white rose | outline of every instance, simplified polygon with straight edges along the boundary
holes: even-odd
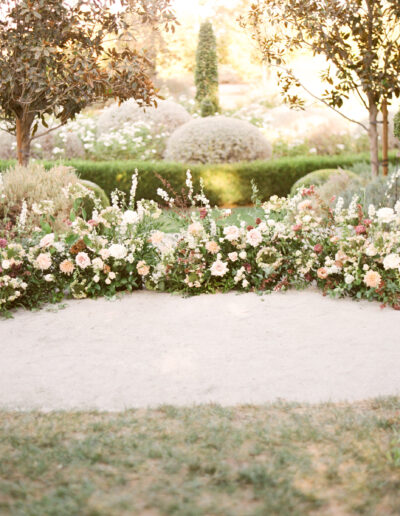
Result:
[[[123,215],[122,220],[124,224],[133,224],[137,222],[138,218],[138,217],[137,213],[131,210],[126,210]]]
[[[366,249],[365,254],[366,252],[366,255],[371,257],[375,256],[378,252],[374,245],[372,244],[370,244]]]
[[[248,244],[249,244],[254,247],[257,247],[262,241],[262,236],[261,232],[257,229],[253,229],[249,231],[248,231],[246,240]]]
[[[240,236],[240,231],[238,227],[233,225],[232,226],[228,226],[224,228],[224,233],[225,237],[228,241],[232,241],[237,240]]]
[[[107,260],[109,258],[110,254],[109,250],[104,248],[99,251],[99,253],[100,255],[103,260]]]
[[[237,261],[238,259],[238,253],[236,252],[230,252],[232,253],[228,253],[228,258],[233,262]]]
[[[46,248],[51,246],[54,242],[54,233],[52,233],[45,235],[40,241],[39,246],[42,248]]]
[[[228,269],[228,265],[220,260],[216,260],[212,265],[210,271],[211,269],[211,275],[216,276],[223,276],[227,273]]]
[[[248,254],[244,251],[241,251],[239,254],[239,258],[242,259],[246,259],[247,255]]]
[[[10,268],[10,261],[8,260],[3,260],[1,264],[3,269],[6,270]]]
[[[125,258],[127,254],[127,250],[124,245],[120,244],[112,244],[109,249],[110,256],[111,256],[116,259],[121,259]]]
[[[100,279],[101,278],[97,275],[96,274],[93,278],[93,281],[96,283],[98,283]]]
[[[88,255],[84,252],[79,252],[75,259],[76,264],[82,269],[84,269],[90,266],[91,265],[91,261]]]
[[[352,284],[354,282],[355,278],[351,274],[347,274],[344,279],[345,279],[345,283],[348,285]]]
[[[385,270],[392,269],[397,269],[400,265],[400,256],[397,254],[391,253],[384,258],[383,263]]]
[[[98,257],[92,260],[92,264],[95,269],[103,269],[104,265],[104,263],[102,259]]]
[[[390,222],[394,219],[394,210],[391,208],[380,208],[377,212],[376,214],[378,218],[381,222],[389,223]]]

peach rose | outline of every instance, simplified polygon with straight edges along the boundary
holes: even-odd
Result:
[[[194,222],[188,226],[188,230],[190,234],[194,236],[198,236],[203,230],[203,226],[198,222]]]
[[[162,242],[164,237],[164,234],[160,231],[156,231],[151,235],[150,240],[152,244],[158,244]]]
[[[147,265],[145,261],[139,261],[137,265],[137,270],[139,275],[144,276],[148,275],[150,271],[150,267]]]
[[[75,268],[73,262],[72,262],[69,260],[63,260],[65,261],[61,262],[59,267],[61,272],[67,275],[71,275]]]
[[[378,288],[381,282],[381,277],[379,273],[375,271],[371,270],[368,270],[365,275],[363,279],[364,282],[367,287],[372,288]]]
[[[326,268],[324,267],[322,267],[317,270],[317,274],[318,278],[322,279],[326,279],[328,276],[328,272]]]
[[[220,247],[217,242],[213,241],[208,241],[205,246],[208,252],[209,252],[212,254],[217,254],[220,249]]]
[[[336,260],[343,263],[349,258],[343,250],[340,250],[336,253],[335,258]]]

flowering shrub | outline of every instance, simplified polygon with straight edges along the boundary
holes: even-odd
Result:
[[[139,201],[134,205],[137,177],[135,173],[128,205],[119,192],[113,192],[112,206],[101,210],[96,208],[88,221],[71,213],[70,231],[59,235],[45,228],[18,242],[0,238],[0,311],[7,312],[14,306],[34,307],[45,301],[59,301],[67,293],[76,298],[104,296],[113,296],[119,291],[130,291],[144,287],[160,291],[195,294],[233,290],[267,292],[316,285],[326,294],[376,300],[399,310],[400,306],[400,201],[393,208],[385,207],[377,209],[371,204],[365,214],[356,196],[345,210],[341,198],[333,209],[323,202],[312,186],[301,190],[291,198],[273,197],[261,206],[263,215],[250,224],[242,221],[234,225],[226,220],[230,210],[212,209],[203,192],[194,194],[191,175],[188,171],[186,181],[188,191],[186,199],[191,207],[189,211],[176,209],[183,205],[183,197],[176,199],[160,188],[158,194],[169,207],[168,213],[179,219],[181,229],[175,234],[167,234],[160,230],[159,218],[162,212],[154,201]],[[80,194],[76,186],[65,192],[77,202]]]
[[[129,100],[120,105],[113,104],[94,114],[80,114],[60,128],[42,136],[38,135],[47,131],[46,127],[40,124],[37,135],[40,136],[32,142],[31,154],[34,159],[69,159],[73,158],[98,160],[125,159],[151,160],[162,159],[167,139],[174,130],[181,125],[191,120],[191,116],[184,107],[177,103],[169,100],[161,100],[156,108],[150,107],[145,110],[140,107],[135,100]],[[16,158],[16,141],[14,137],[3,130],[3,126],[0,123],[0,158],[5,159]],[[58,126],[56,120],[49,119],[46,124],[51,128]]]
[[[147,106],[145,110],[139,106],[135,100],[131,99],[119,105],[116,103],[104,109],[98,119],[98,128],[100,133],[105,132],[120,127],[120,125],[126,122],[133,124],[140,122],[144,122],[154,127],[154,132],[158,132],[165,131],[170,134],[180,126],[191,120],[191,116],[183,106],[171,100],[160,100],[157,104],[157,108]]]
[[[248,225],[244,222],[238,225],[216,224],[214,212],[206,208],[193,217],[185,230],[179,234],[175,248],[162,256],[161,262],[151,277],[154,288],[169,291],[178,291],[194,294],[204,292],[226,291],[231,289],[246,291],[255,290],[268,291],[307,286],[311,283],[317,285],[326,293],[338,296],[347,295],[358,298],[372,299],[400,308],[400,201],[395,208],[382,208],[376,211],[373,205],[369,207],[368,214],[364,214],[355,197],[347,210],[343,209],[339,201],[334,211],[328,207],[310,186],[291,198],[273,197],[263,205],[264,217],[255,220],[253,225]]]
[[[168,134],[162,131],[153,134],[153,129],[151,124],[145,120],[127,121],[120,120],[117,125],[100,130],[100,123],[92,117],[81,115],[61,128],[54,136],[50,156],[60,158],[79,158],[83,157],[96,160],[123,159],[137,159],[144,160],[160,158],[164,150],[164,143]],[[49,157],[49,153],[44,152],[39,157]],[[76,139],[76,145],[72,144]]]
[[[125,206],[117,194],[113,194],[113,205],[104,209],[95,204],[96,208],[89,220],[76,216],[72,210],[69,231],[59,234],[52,232],[49,224],[43,223],[41,228],[36,228],[29,239],[22,238],[20,243],[10,242],[5,238],[0,238],[0,311],[7,312],[14,306],[34,307],[46,301],[55,302],[63,298],[66,293],[76,298],[104,296],[112,296],[120,290],[133,290],[141,287],[142,279],[149,274],[155,262],[158,248],[151,243],[151,237],[161,212],[155,201],[139,201],[133,210],[136,179],[135,175],[129,205]],[[77,208],[87,192],[82,185],[72,184],[64,192]]]

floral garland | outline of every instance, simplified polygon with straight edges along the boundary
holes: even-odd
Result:
[[[312,187],[301,191],[294,197],[283,198],[273,197],[262,205],[263,216],[250,225],[244,223],[232,224],[225,221],[230,211],[211,208],[203,193],[194,196],[191,175],[187,174],[188,198],[192,206],[191,211],[180,212],[178,218],[181,228],[177,234],[171,234],[160,231],[159,218],[162,211],[154,201],[134,201],[137,179],[134,174],[129,204],[125,206],[116,192],[112,197],[113,205],[105,209],[95,209],[89,221],[71,214],[70,231],[60,235],[54,234],[48,224],[44,224],[27,239],[11,243],[5,238],[0,238],[0,312],[8,314],[11,309],[18,306],[33,308],[45,302],[58,302],[68,295],[77,298],[105,296],[112,297],[118,292],[144,288],[161,291],[189,294],[224,292],[232,290],[266,292],[317,285],[325,294],[375,300],[398,309],[400,305],[400,202],[393,208],[369,208],[366,215],[355,197],[347,210],[339,200],[334,211],[323,203]],[[159,194],[172,210],[167,211],[172,216],[176,201],[160,188]],[[23,225],[27,209],[25,205],[18,225]],[[82,192],[65,192],[77,198]]]

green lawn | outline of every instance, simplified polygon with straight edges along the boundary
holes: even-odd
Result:
[[[232,213],[229,217],[217,218],[216,219],[218,223],[230,224],[240,224],[241,219],[247,223],[254,225],[257,217],[263,218],[265,214],[262,208],[257,208],[250,206],[248,207],[237,207],[232,209]],[[167,232],[175,232],[179,231],[180,227],[178,218],[169,210],[164,210],[159,220],[161,225],[160,230]],[[186,210],[189,217],[191,211],[190,209]]]
[[[162,407],[155,410],[140,410],[121,413],[20,413],[0,412],[0,515],[105,516],[152,515],[291,515],[338,515],[356,514],[388,516],[400,514],[400,398],[389,398],[354,404],[308,406],[282,403],[263,407],[222,408],[218,406],[201,406],[193,408]]]

